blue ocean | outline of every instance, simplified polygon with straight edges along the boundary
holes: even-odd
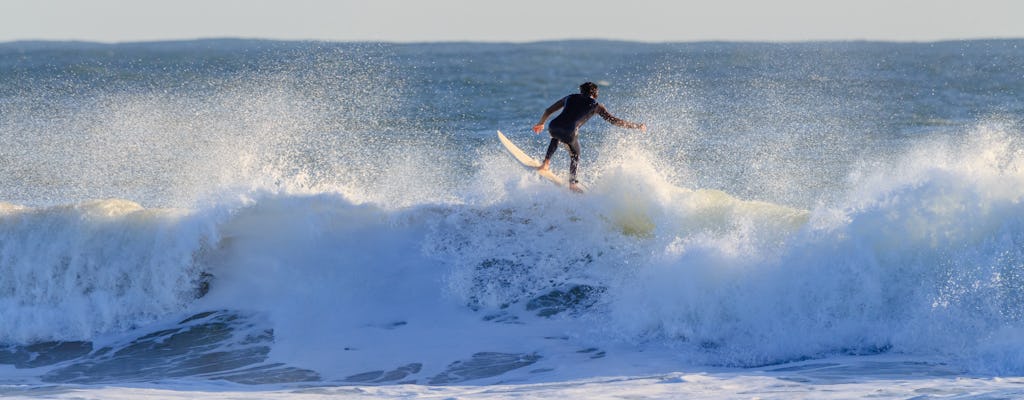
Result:
[[[759,398],[995,399],[1024,397],[1024,39],[938,42],[672,43],[569,41],[526,43],[347,43],[244,40],[199,40],[149,43],[0,42],[0,398],[94,398]],[[531,131],[544,109],[588,80],[600,85],[600,102],[616,117],[647,124],[647,132],[618,128],[596,117],[582,127],[579,178],[589,190],[577,195],[515,162],[495,137],[498,129],[534,158],[542,158],[550,136]],[[568,178],[569,152],[558,149],[551,171]]]

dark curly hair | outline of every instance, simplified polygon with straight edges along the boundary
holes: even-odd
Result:
[[[598,92],[598,87],[595,83],[591,82],[585,82],[579,86],[580,92],[582,94],[592,97]]]

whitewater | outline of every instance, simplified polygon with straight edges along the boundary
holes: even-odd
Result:
[[[1018,40],[928,43],[662,44],[586,41],[515,44],[403,44],[202,40],[183,42],[107,44],[38,42],[0,43],[0,396],[15,398],[807,398],[1024,398],[1024,203],[1024,50]],[[618,129],[596,118],[583,127],[581,179],[590,191],[574,194],[525,170],[504,151],[494,135],[499,128],[527,152],[539,157],[548,139],[529,130],[544,108],[585,81],[598,82],[603,102],[615,116],[648,124],[648,133]],[[566,175],[568,153],[560,148],[552,169]]]

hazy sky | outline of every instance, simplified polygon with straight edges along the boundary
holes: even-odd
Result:
[[[222,37],[348,41],[525,41],[580,38],[667,41],[735,40],[744,41],[871,40],[922,41],[977,38],[1024,38],[1024,1],[1018,0],[785,0],[767,1],[709,0],[682,1],[678,0],[511,0],[501,1],[479,0],[247,0],[0,0],[0,41],[35,39],[115,42]]]

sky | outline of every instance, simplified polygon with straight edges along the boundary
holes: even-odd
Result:
[[[71,40],[109,42],[126,42],[212,38],[251,38],[296,40],[419,42],[448,41],[515,42],[567,39],[604,39],[652,42],[733,41],[774,41],[849,40],[924,41],[989,38],[1024,38],[1024,0],[747,0],[506,0],[285,0],[0,0],[0,42],[23,40]]]

